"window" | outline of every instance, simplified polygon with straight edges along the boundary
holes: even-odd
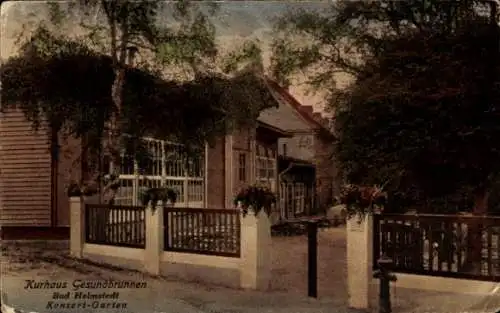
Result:
[[[287,145],[285,142],[282,147],[283,147],[283,156],[285,156],[286,158],[287,154]]]
[[[256,179],[258,184],[265,185],[269,187],[273,190],[275,190],[277,165],[276,160],[276,151],[272,149],[261,144],[257,144],[256,169]]]
[[[168,187],[177,190],[178,194],[176,205],[190,207],[203,207],[203,203],[205,195],[204,168],[205,170],[205,155],[202,153],[196,156],[186,156],[182,151],[182,145],[168,141],[145,138],[150,156],[146,161],[139,164],[130,157],[125,155],[123,157],[123,163],[119,178],[121,183],[116,199],[116,204],[129,205],[141,205],[139,197],[142,190],[153,187]]]
[[[239,156],[239,165],[238,172],[239,180],[242,182],[246,181],[246,157],[245,153],[240,153]]]
[[[306,206],[305,199],[306,191],[305,184],[303,183],[296,183],[294,186],[294,208],[295,214],[300,214],[305,212],[305,204]]]

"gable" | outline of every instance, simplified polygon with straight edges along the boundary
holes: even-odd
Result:
[[[271,90],[272,93],[279,105],[276,107],[269,108],[262,111],[259,116],[259,120],[263,122],[288,131],[307,132],[313,131],[315,129],[308,122],[304,120],[296,110],[286,103],[286,100],[273,90]]]

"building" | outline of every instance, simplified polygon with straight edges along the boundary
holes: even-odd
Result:
[[[318,116],[314,116],[307,107],[302,106],[284,89],[270,79],[266,79],[270,91],[276,101],[275,107],[262,110],[254,129],[244,129],[218,138],[212,146],[206,145],[204,154],[187,161],[180,156],[179,144],[147,137],[153,160],[140,175],[136,175],[134,161],[122,162],[120,177],[121,186],[116,197],[116,203],[124,205],[140,205],[139,195],[142,188],[168,186],[176,189],[179,195],[176,206],[199,208],[233,208],[233,198],[240,189],[251,184],[265,184],[279,194],[279,203],[273,214],[272,222],[302,214],[313,214],[319,208],[331,204],[335,173],[331,157],[333,137]],[[55,134],[51,134],[45,125],[41,125],[37,131],[33,131],[31,122],[27,120],[22,112],[11,111],[0,114],[0,220],[3,234],[31,234],[35,237],[42,237],[46,234],[58,237],[69,236],[69,209],[67,189],[71,181],[78,181],[87,173],[80,159],[82,148],[81,141],[71,138],[59,138],[59,147],[52,145]]]
[[[261,120],[285,130],[293,136],[279,139],[278,150],[279,157],[281,216],[285,219],[322,212],[332,205],[334,196],[338,191],[339,186],[334,157],[334,147],[335,137],[329,127],[328,120],[324,118],[318,113],[313,113],[313,106],[305,106],[299,103],[287,90],[271,79],[267,78],[267,82],[280,106],[264,110],[260,116]]]
[[[140,188],[158,186],[169,186],[177,189],[179,196],[176,206],[199,208],[233,208],[233,198],[240,188],[255,183],[266,184],[276,192],[278,183],[277,162],[278,139],[289,135],[285,131],[259,120],[255,129],[241,130],[232,134],[218,138],[213,146],[206,146],[204,155],[186,162],[179,155],[179,144],[155,139],[147,139],[153,156],[151,164],[145,168],[142,175],[135,175],[133,162],[122,162],[120,177],[121,185],[115,201],[119,204],[130,205],[138,205]],[[12,237],[33,237],[40,238],[48,236],[62,238],[68,237],[69,231],[69,207],[67,191],[70,182],[79,180],[86,172],[80,159],[82,146],[80,140],[69,138],[59,138],[59,153],[50,153],[56,148],[51,144],[53,136],[45,125],[41,125],[37,131],[33,131],[31,122],[27,120],[22,112],[11,111],[0,114],[0,224],[2,228],[2,235]]]

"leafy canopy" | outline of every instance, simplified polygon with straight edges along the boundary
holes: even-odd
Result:
[[[204,66],[219,56],[215,42],[214,29],[198,5],[184,1],[167,4],[157,1],[144,2],[88,1],[77,4],[69,4],[65,7],[55,3],[49,3],[50,21],[39,24],[33,33],[21,42],[19,54],[9,59],[2,67],[2,111],[19,107],[36,126],[47,120],[52,129],[79,138],[85,138],[89,149],[98,153],[110,122],[115,115],[120,124],[120,132],[130,136],[120,136],[118,151],[128,150],[138,158],[144,153],[145,147],[141,139],[144,135],[184,142],[187,150],[235,128],[246,126],[254,121],[262,109],[272,104],[272,98],[260,77],[252,71],[243,71],[229,75],[217,74],[216,69]],[[81,18],[80,26],[87,31],[81,36],[58,31],[58,27],[64,28],[64,12]],[[117,68],[125,68],[125,77],[122,88],[120,106],[116,105],[112,90],[116,82]],[[256,59],[255,50],[231,52],[233,73],[238,67],[233,64]],[[168,75],[172,66],[186,67],[192,72],[191,81],[183,82]],[[126,63],[131,50],[137,51],[144,56],[134,66]],[[172,20],[177,22],[177,27],[162,24],[158,20],[167,9]],[[204,5],[209,9],[206,14],[211,14],[212,5]]]
[[[219,76],[201,76],[190,82],[166,81],[144,70],[128,68],[124,89],[123,118],[125,127],[124,132],[135,137],[150,135],[162,138],[171,138],[187,143],[199,144],[236,127],[241,127],[256,118],[263,108],[273,104],[271,95],[267,90],[265,82],[252,72],[242,72],[231,77]],[[47,57],[35,52],[36,47],[30,46],[27,53],[11,59],[2,66],[2,110],[14,107],[21,108],[35,123],[39,123],[45,116],[50,116],[52,121],[60,121],[60,129],[78,137],[88,134],[94,130],[103,128],[113,108],[110,90],[114,77],[111,58],[91,51],[75,42],[67,41],[59,47],[58,53]],[[53,37],[53,45],[59,45],[58,39]]]
[[[310,87],[328,92],[328,103],[334,114],[336,131],[339,137],[336,156],[348,181],[361,184],[381,184],[388,190],[434,198],[455,193],[465,186],[477,189],[486,189],[499,173],[498,160],[500,147],[496,139],[498,135],[499,72],[498,61],[500,57],[497,17],[492,15],[487,4],[474,1],[336,1],[329,12],[320,13],[303,11],[291,12],[277,23],[278,38],[274,45],[274,75],[285,81],[302,70],[308,76]],[[350,82],[345,90],[338,88],[340,80]]]

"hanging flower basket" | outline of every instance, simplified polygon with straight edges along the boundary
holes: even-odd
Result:
[[[177,191],[172,188],[164,187],[162,188],[150,188],[145,190],[140,193],[140,198],[142,205],[146,206],[150,203],[154,212],[159,201],[161,201],[163,205],[170,203],[172,204],[176,202],[177,198]]]
[[[276,196],[269,188],[260,186],[250,186],[241,190],[237,195],[234,200],[234,204],[240,207],[242,211],[243,216],[247,215],[249,211],[253,211],[256,217],[262,209],[269,216],[271,213],[272,206],[276,203]]]
[[[358,214],[362,219],[365,215],[378,212],[382,212],[387,199],[387,193],[377,186],[361,186],[352,184],[348,184],[343,187],[341,191],[340,201],[346,208],[348,219]]]

